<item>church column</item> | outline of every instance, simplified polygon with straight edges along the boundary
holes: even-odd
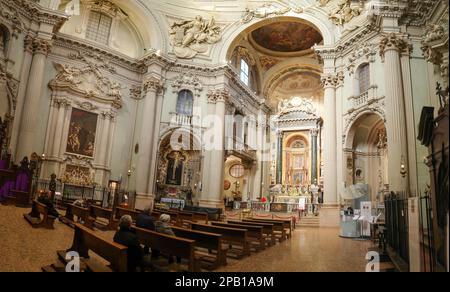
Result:
[[[217,97],[215,111],[217,117],[220,122],[215,128],[215,139],[217,139],[217,143],[214,144],[219,147],[212,152],[211,163],[211,186],[210,188],[211,194],[210,198],[211,202],[218,202],[219,206],[223,204],[222,197],[223,189],[224,159],[225,154],[224,149],[224,127],[226,104],[228,100],[228,90],[223,89],[218,92]]]
[[[207,113],[203,116],[202,123],[202,127],[207,129],[205,134],[202,137],[203,150],[202,173],[202,177],[201,194],[199,200],[200,205],[203,205],[203,203],[208,201],[208,197],[210,193],[210,180],[211,158],[211,152],[208,148],[210,142],[209,135],[205,135],[211,131],[209,128],[210,127],[209,122],[211,117],[215,117],[215,103],[216,105],[215,93],[212,91],[207,94]],[[232,137],[233,135],[232,122],[229,118],[227,121],[227,125],[231,125],[231,131],[226,132]],[[229,150],[233,149],[232,148],[233,144],[231,142]],[[230,115],[234,115],[234,111],[231,112]]]
[[[150,160],[151,164],[150,165],[150,170],[148,182],[148,192],[153,198],[155,195],[156,185],[157,171],[158,159],[159,155],[160,133],[161,120],[163,104],[163,86],[161,82],[161,86],[156,95],[156,102],[155,115],[154,128],[152,150]]]
[[[337,203],[337,182],[336,163],[337,165],[336,156],[336,146],[337,142],[336,135],[336,93],[335,95],[336,78],[335,74],[326,74],[322,76],[322,82],[324,86],[324,132],[323,137],[324,141],[323,148],[324,172],[323,179],[324,177],[324,203],[326,204],[333,205]]]
[[[281,131],[278,131],[277,134],[278,143],[277,148],[277,164],[276,183],[278,184],[282,184],[282,168],[283,164],[282,160],[282,156],[283,146],[282,148],[283,140],[283,134],[285,134]]]
[[[157,95],[162,88],[162,82],[158,78],[150,77],[145,81],[144,86],[145,96],[142,102],[142,119],[140,136],[138,140],[139,149],[139,153],[136,164],[136,191],[138,196],[145,197],[149,196],[148,189],[148,183],[150,174],[150,170],[152,162],[151,159],[153,143],[153,139],[155,131],[155,115]]]
[[[20,157],[17,153],[17,143],[19,138],[21,121],[22,121],[22,115],[24,108],[24,101],[27,88],[28,80],[30,73],[30,69],[33,57],[33,38],[29,35],[27,35],[24,40],[24,52],[23,56],[22,67],[20,75],[20,81],[17,97],[17,102],[15,116],[13,123],[11,137],[10,148],[12,152],[13,158],[15,162],[19,162],[23,157]]]
[[[41,96],[43,84],[45,65],[47,56],[50,51],[51,45],[50,40],[36,39],[33,42],[34,55],[32,61],[25,98],[24,107],[17,146],[17,151],[16,156],[19,157],[30,156],[35,151],[37,151],[36,147],[35,138],[36,127],[39,123],[40,115],[38,109],[41,102]]]
[[[416,136],[414,110],[412,87],[412,81],[410,63],[411,56],[413,48],[412,44],[406,42],[401,54],[401,64],[404,89],[405,107],[405,117],[407,124],[408,155],[409,170],[410,184],[409,186],[411,194],[418,196],[417,162],[416,143]]]
[[[404,46],[405,42],[395,33],[383,34],[380,46],[380,54],[384,60],[386,96],[386,117],[388,145],[389,181],[389,190],[396,192],[407,190],[408,183],[408,175],[402,178],[401,169],[402,164],[408,173],[408,153],[406,127],[405,107],[403,91],[402,76],[400,58],[400,51]]]
[[[343,104],[344,78],[344,72],[341,71],[337,73],[336,84],[336,165],[337,183],[336,187],[337,195],[337,200],[340,201],[340,193],[344,186],[344,167],[343,140],[342,142],[344,124],[343,126]]]
[[[59,158],[60,144],[61,142],[63,129],[65,112],[65,101],[63,100],[54,100],[55,111],[53,112],[57,115],[55,115],[55,119],[56,127],[54,133],[49,137],[51,137],[50,142],[53,142],[53,146],[52,144],[50,150],[50,158],[58,159]]]
[[[205,183],[209,185],[208,189],[209,193],[202,197],[200,204],[207,207],[219,207],[223,206],[222,194],[223,192],[223,181],[225,153],[224,149],[225,143],[225,127],[224,123],[225,121],[226,101],[227,103],[229,92],[225,89],[221,89],[214,92],[209,93],[208,99],[212,102],[215,102],[214,136],[214,148],[210,152],[210,164],[209,169],[205,167],[204,171],[209,171],[209,181]]]
[[[310,130],[311,144],[311,184],[318,185],[318,167],[317,169],[318,163],[318,155],[317,157],[318,152],[317,141],[319,130],[317,129],[312,129]]]

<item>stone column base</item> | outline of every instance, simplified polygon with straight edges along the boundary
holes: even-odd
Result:
[[[136,194],[135,203],[135,209],[143,210],[151,205],[153,208],[155,196],[152,194]]]
[[[217,200],[199,200],[198,202],[200,207],[218,208],[224,208],[224,204],[223,201]]]
[[[324,204],[320,210],[320,227],[340,227],[340,208],[338,204],[334,204],[329,203],[325,204]]]

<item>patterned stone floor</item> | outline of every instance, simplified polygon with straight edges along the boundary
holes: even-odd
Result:
[[[367,241],[357,241],[349,239],[338,238],[339,230],[335,228],[299,228],[293,233],[293,238],[282,243],[238,261],[230,259],[228,266],[220,268],[217,272],[274,272],[321,271],[364,271],[366,262],[364,258],[367,250],[372,244]],[[56,251],[66,249],[71,245],[73,237],[73,230],[59,221],[55,221],[55,230],[33,229],[22,216],[30,210],[0,205],[0,272],[13,272],[17,271],[32,272],[38,272],[42,267],[56,262]],[[100,232],[106,238],[112,238],[113,232]]]

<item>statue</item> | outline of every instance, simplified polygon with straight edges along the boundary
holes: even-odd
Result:
[[[295,12],[296,13],[301,13],[303,12],[303,8],[299,7],[292,8],[288,7],[283,7],[279,8],[274,5],[270,3],[266,3],[261,6],[255,9],[256,10],[251,10],[247,7],[242,18],[242,23],[247,23],[251,21],[255,18],[262,18],[260,19],[266,18],[272,16],[278,16],[283,15],[291,11]]]
[[[74,85],[78,85],[82,82],[78,80],[75,80],[75,77],[81,73],[81,70],[70,66],[66,64],[67,65],[63,65],[56,63],[54,63],[55,68],[58,72],[55,79],[59,81],[67,82]]]
[[[363,9],[360,7],[351,8],[351,0],[339,0],[337,4],[337,8],[330,14],[330,19],[337,25],[343,26],[346,22],[347,23],[355,17],[359,16],[361,13]]]
[[[175,22],[171,27],[170,36],[171,34],[171,42],[174,48],[174,52],[177,57],[185,59],[190,59],[195,57],[199,53],[205,53],[207,50],[207,44],[214,44],[221,40],[220,32],[221,34],[221,28],[215,24],[215,19],[211,18],[209,22],[206,22],[201,16],[197,16],[193,21],[187,21]]]

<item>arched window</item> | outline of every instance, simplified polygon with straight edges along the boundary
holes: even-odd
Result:
[[[87,26],[86,37],[87,39],[92,40],[105,45],[108,45],[110,34],[112,22],[112,18],[104,14],[94,11],[90,11],[89,18]]]
[[[248,63],[243,59],[241,59],[240,72],[240,78],[242,82],[248,86],[249,84],[250,76],[250,72]]]
[[[363,94],[363,93],[367,92],[370,86],[370,66],[367,62],[366,64],[361,65],[358,70],[359,91],[359,94]]]
[[[193,95],[191,91],[187,90],[183,90],[179,92],[178,97],[176,110],[178,114],[189,116],[192,116],[193,112]]]

